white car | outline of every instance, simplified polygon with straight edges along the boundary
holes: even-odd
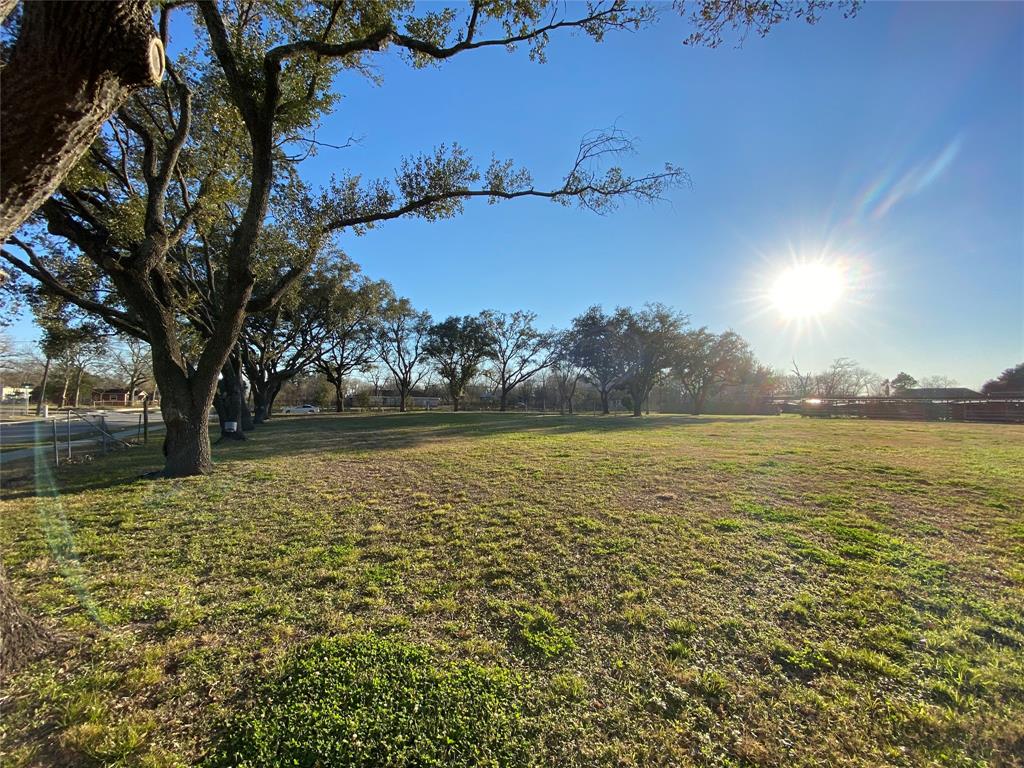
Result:
[[[283,409],[281,413],[286,415],[309,414],[315,414],[321,411],[320,407],[308,404],[298,406],[290,406]]]

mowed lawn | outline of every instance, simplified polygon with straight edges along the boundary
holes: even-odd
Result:
[[[811,420],[794,417],[572,417],[434,414],[276,418],[245,443],[214,447],[218,468],[209,478],[135,480],[160,464],[159,444],[57,471],[39,470],[34,483],[7,485],[1,502],[3,563],[24,603],[60,630],[63,651],[2,684],[2,765],[184,765],[202,761],[224,740],[225,725],[251,711],[288,656],[321,637],[376,635],[425,648],[438,665],[463,660],[509,673],[515,682],[517,737],[527,744],[523,760],[544,766],[1021,765],[1024,760],[1024,429],[1016,426]]]

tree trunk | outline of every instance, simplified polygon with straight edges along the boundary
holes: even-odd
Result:
[[[601,390],[600,395],[602,410],[602,415],[609,415],[610,412],[609,407],[609,393],[605,390]]]
[[[146,0],[102,0],[57,1],[24,3],[21,29],[9,63],[0,70],[0,90],[4,95],[0,108],[0,154],[4,162],[2,190],[0,194],[0,241],[5,240],[50,196],[94,140],[105,120],[137,89],[159,84],[164,72],[164,48],[154,29],[149,4]]]
[[[67,395],[70,383],[70,372],[65,369],[63,386],[61,396],[60,407],[63,408],[67,406]]]
[[[703,411],[706,396],[706,392],[701,391],[692,397],[692,401],[691,415],[700,415]]]
[[[455,396],[452,397],[453,412],[458,412],[460,405],[460,398]]]
[[[160,405],[166,429],[164,445],[165,463],[164,475],[168,477],[182,477],[209,473],[212,469],[212,460],[208,421],[213,393],[193,395],[193,388],[186,382],[165,382]]]
[[[274,405],[283,385],[279,382],[270,389],[267,400],[267,418],[269,418],[273,412]]]
[[[248,406],[247,400],[243,393],[240,397],[239,415],[240,417],[239,425],[242,432],[250,432],[254,430],[256,425],[253,415]]]
[[[272,415],[274,400],[282,387],[282,382],[275,377],[271,377],[263,383],[251,383],[254,406],[252,420],[254,424],[260,424],[270,419]],[[243,409],[242,417],[244,421],[246,417]]]
[[[239,420],[239,429],[243,432],[250,432],[254,430],[256,425],[252,412],[249,407],[243,380],[239,369],[237,376],[237,389]]]
[[[36,621],[23,611],[15,597],[12,587],[0,562],[0,679],[6,680],[24,664],[44,651],[52,639],[47,631]]]
[[[252,389],[254,408],[253,419],[254,423],[259,424],[264,423],[269,417],[269,391],[266,385],[259,385],[253,384]]]
[[[231,440],[246,440],[242,425],[244,404],[240,376],[229,359],[222,368],[222,377],[217,388],[217,412],[221,429],[221,438]],[[230,432],[226,430],[226,422],[232,422],[236,425],[234,431]]]
[[[139,388],[139,377],[134,374],[129,379],[128,385],[129,393],[128,391],[129,403],[130,405],[134,406],[137,400],[136,395],[137,391]]]
[[[344,407],[342,389],[342,383],[340,379],[336,379],[334,383],[335,391],[335,402],[336,412],[340,413],[344,411]]]
[[[638,384],[631,384],[628,388],[632,405],[633,417],[641,417],[644,396],[642,390],[642,386]]]
[[[76,373],[75,382],[74,407],[77,408],[79,407],[81,384],[82,377],[85,369],[80,367]]]
[[[507,409],[507,404],[508,392],[503,389],[501,392],[500,399],[499,411],[504,413]]]
[[[46,400],[46,390],[51,362],[51,358],[47,356],[45,361],[42,382],[40,388],[40,393],[36,411],[36,416],[41,416],[43,412],[43,408]]]
[[[165,477],[182,477],[205,474],[212,470],[212,453],[209,439],[208,420],[208,411],[201,412],[197,410],[170,421],[165,417],[166,432],[165,439]]]

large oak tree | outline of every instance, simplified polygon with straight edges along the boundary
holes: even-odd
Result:
[[[460,317],[452,316],[430,328],[424,353],[433,363],[445,385],[452,403],[452,410],[458,412],[466,386],[479,374],[483,362],[494,342],[484,320],[480,317],[468,316]]]

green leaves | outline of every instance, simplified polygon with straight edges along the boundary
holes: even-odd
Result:
[[[462,211],[462,198],[453,195],[468,191],[471,185],[480,181],[480,175],[466,151],[457,144],[453,144],[450,151],[443,143],[431,155],[423,154],[405,159],[396,178],[396,183],[405,205],[423,202],[415,211],[416,215],[431,221],[448,218]]]
[[[208,768],[224,766],[310,766],[382,767],[387,766],[521,766],[529,763],[524,714],[526,687],[518,676],[501,668],[438,660],[428,649],[374,636],[320,640],[290,656],[278,675],[259,692],[257,704],[247,713],[227,725],[225,740],[207,761]]]

